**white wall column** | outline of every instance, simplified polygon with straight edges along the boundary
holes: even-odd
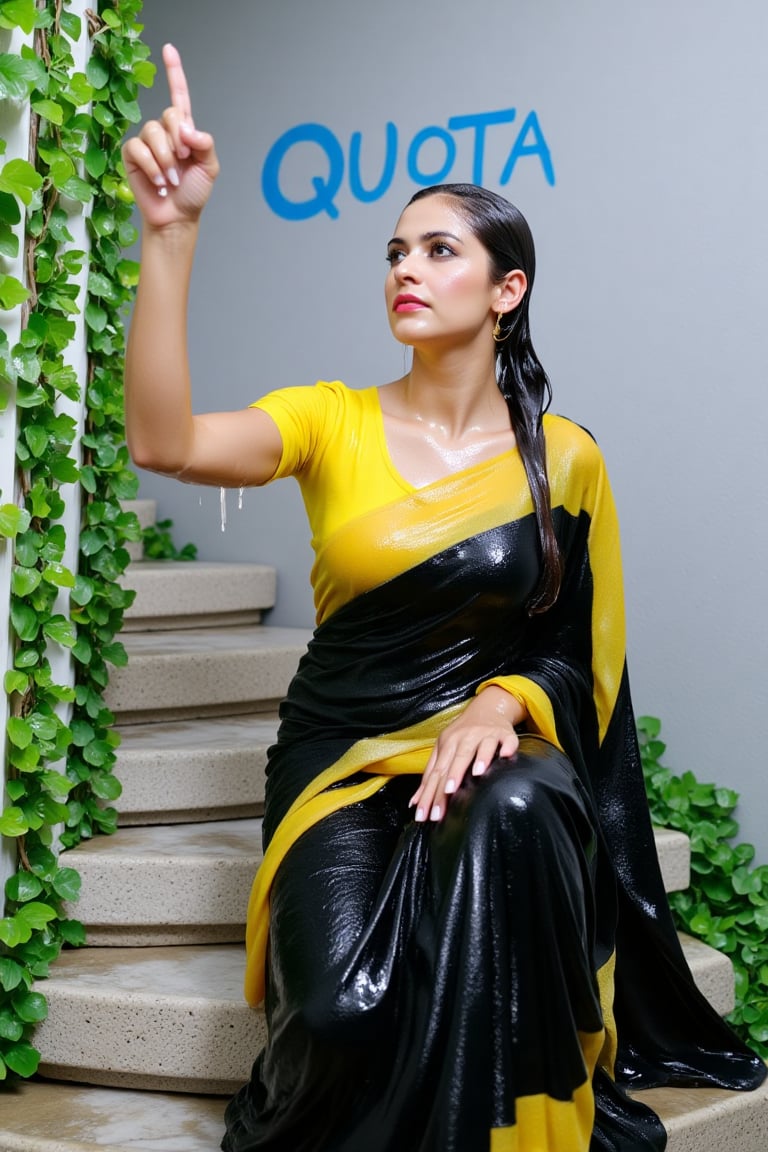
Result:
[[[16,479],[15,450],[17,427],[17,412],[14,395],[11,391],[4,411],[0,412],[0,503],[15,503],[19,499]],[[6,153],[0,160],[0,167],[9,160],[15,158],[27,159],[29,150],[30,107],[26,101],[22,106],[6,100],[0,102],[0,136],[7,141]],[[7,669],[12,666],[12,653],[9,616],[10,600],[10,585],[13,557],[13,541],[0,537],[0,673],[4,676]],[[0,270],[26,283],[24,264],[24,214],[22,205],[22,219],[14,230],[19,239],[19,253],[15,259],[0,256]],[[0,916],[4,901],[3,887],[7,878],[15,871],[14,841],[0,837]],[[0,314],[0,321],[11,348],[18,341],[22,322],[22,307]],[[24,44],[31,44],[33,36],[23,34],[19,28],[9,32],[0,29],[0,52],[18,53]],[[7,803],[4,791],[7,767],[5,755],[8,700],[4,690],[0,694],[0,751],[3,767],[3,803]]]
[[[79,465],[81,461],[81,440],[85,418],[88,363],[84,314],[88,267],[89,238],[87,228],[88,207],[73,201],[62,200],[61,207],[68,211],[68,228],[74,240],[66,247],[87,253],[83,267],[77,278],[79,314],[72,317],[75,323],[75,335],[65,354],[66,361],[75,371],[82,391],[77,402],[61,395],[56,410],[70,416],[76,421],[77,433],[71,452]],[[18,494],[15,472],[15,446],[17,431],[17,413],[12,397],[6,411],[0,415],[0,472],[1,502],[16,501]],[[6,102],[0,106],[0,133],[9,142],[4,161],[16,157],[28,159],[30,106],[12,107]],[[79,484],[65,484],[59,490],[66,507],[61,522],[67,535],[63,564],[77,572],[81,515],[81,490]],[[0,668],[3,672],[12,665],[11,639],[8,628],[8,612],[13,550],[12,542],[0,543]],[[78,42],[71,45],[75,72],[84,72],[90,53],[87,16],[88,0],[72,0],[67,10],[81,19],[81,34]],[[50,643],[48,651],[54,682],[67,685],[74,682],[73,662],[68,649]],[[0,860],[0,882],[15,870],[16,864],[12,841],[4,838]],[[3,323],[11,346],[19,339],[23,310],[18,309],[12,313],[3,313]],[[8,712],[8,700],[3,692],[0,704],[0,715],[4,780],[7,767],[5,760],[5,728]],[[19,225],[20,251],[18,260],[5,270],[23,279],[23,222]],[[69,593],[61,588],[55,607],[56,612],[69,616]],[[22,43],[32,41],[15,31],[5,51],[18,51]],[[60,712],[66,722],[71,706],[62,705]]]

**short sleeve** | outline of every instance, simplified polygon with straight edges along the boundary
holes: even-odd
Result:
[[[313,386],[290,387],[273,391],[251,405],[267,413],[277,425],[282,441],[282,456],[272,479],[300,475],[319,454],[338,423],[343,403],[342,393],[344,386],[339,382],[322,381]]]

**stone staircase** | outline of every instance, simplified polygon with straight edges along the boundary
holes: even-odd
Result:
[[[130,663],[113,673],[108,699],[122,733],[117,772],[123,784],[120,827],[115,836],[93,839],[66,854],[83,878],[82,900],[71,911],[88,926],[88,947],[63,953],[44,986],[50,1013],[35,1035],[43,1057],[39,1077],[0,1093],[0,1152],[216,1152],[226,1099],[247,1077],[264,1037],[263,1015],[246,1007],[242,994],[244,915],[252,879],[260,860],[260,822],[266,750],[276,731],[276,708],[310,635],[306,630],[268,627],[259,621],[274,599],[274,572],[260,565],[152,562],[135,557],[125,581],[138,591],[123,633]],[[662,1115],[670,1134],[669,1152],[763,1152],[768,1146],[768,1089],[750,1095],[712,1090],[656,1090],[641,1095]],[[698,985],[722,1014],[733,1004],[733,973],[728,959],[689,937],[683,943]],[[657,844],[668,892],[688,886],[688,840],[677,832],[658,832]],[[155,517],[153,501],[136,501],[133,506],[145,525]]]

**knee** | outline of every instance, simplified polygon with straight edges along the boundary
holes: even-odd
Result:
[[[563,816],[574,795],[575,775],[570,762],[559,750],[544,741],[523,738],[517,756],[513,759],[496,759],[485,774],[477,780],[468,797],[470,824],[477,823],[486,828],[495,826],[506,831],[513,830],[517,839],[537,838],[541,825],[550,824],[553,814],[559,809]]]

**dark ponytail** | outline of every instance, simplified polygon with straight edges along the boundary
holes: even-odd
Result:
[[[476,185],[446,184],[422,189],[413,196],[411,202],[432,195],[444,195],[457,201],[457,208],[490,255],[492,280],[500,283],[511,270],[520,269],[526,274],[528,286],[523,299],[514,311],[501,317],[501,329],[496,349],[497,382],[508,406],[511,422],[530,488],[535,511],[542,557],[542,572],[528,604],[529,615],[544,612],[554,604],[559,592],[562,574],[562,563],[553,522],[542,419],[551,401],[551,385],[533,347],[529,324],[529,300],[535,273],[535,253],[532,236],[526,220],[516,207],[502,197]]]

